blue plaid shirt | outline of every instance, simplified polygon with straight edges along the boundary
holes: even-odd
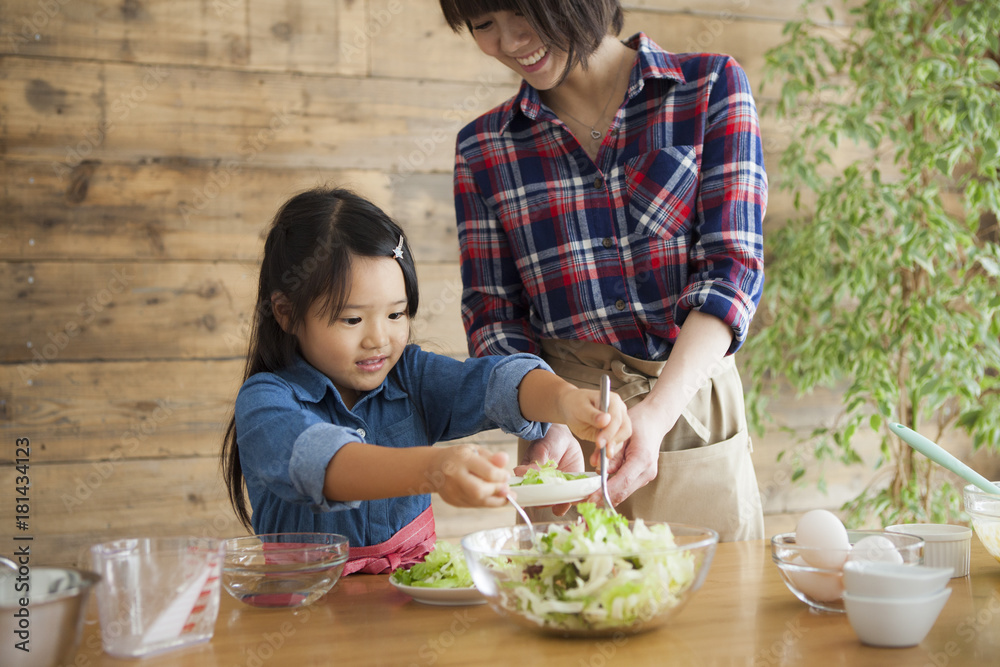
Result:
[[[591,159],[563,123],[541,101],[537,91],[524,82],[516,96],[467,125],[458,135],[455,170],[455,196],[464,290],[461,307],[471,355],[539,353],[539,338],[596,341],[641,359],[666,360],[688,311],[697,310],[719,317],[733,329],[732,353],[744,342],[763,287],[763,219],[768,193],[756,108],[745,73],[732,58],[723,55],[666,53],[640,32],[627,43],[638,51],[627,94],[595,160]]]

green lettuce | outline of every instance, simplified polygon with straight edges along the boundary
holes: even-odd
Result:
[[[587,477],[586,473],[569,473],[558,470],[555,460],[547,460],[538,468],[531,468],[526,471],[520,482],[510,484],[511,487],[552,483],[561,483],[567,481],[579,479]]]
[[[551,525],[538,541],[539,556],[526,551],[524,556],[492,559],[490,566],[499,570],[500,589],[499,604],[545,627],[567,632],[607,631],[637,627],[677,606],[696,577],[699,561],[692,552],[677,548],[669,526],[662,524],[648,526],[638,518],[630,529],[625,517],[590,503],[580,503],[577,507],[583,521],[573,525]],[[550,557],[570,553],[574,557],[558,558]]]
[[[468,588],[474,586],[462,549],[456,545],[442,541],[435,543],[435,548],[426,556],[424,561],[416,564],[407,569],[398,569],[391,575],[391,579],[397,583],[402,585],[433,588]]]

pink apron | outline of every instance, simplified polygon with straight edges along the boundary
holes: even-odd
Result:
[[[346,575],[358,572],[369,574],[388,574],[402,566],[407,566],[423,561],[424,557],[433,550],[436,540],[435,524],[432,507],[429,507],[388,540],[382,543],[365,547],[349,547],[349,559],[342,574]]]

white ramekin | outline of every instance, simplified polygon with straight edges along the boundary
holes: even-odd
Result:
[[[915,524],[897,524],[886,527],[885,531],[915,535],[925,540],[923,564],[932,567],[952,567],[954,571],[953,578],[967,576],[969,572],[972,530],[968,527],[950,524],[913,523]]]

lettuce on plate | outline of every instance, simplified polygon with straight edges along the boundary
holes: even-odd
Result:
[[[407,569],[398,569],[391,575],[391,579],[401,585],[432,588],[469,588],[474,586],[462,549],[456,545],[442,541],[437,541],[433,550],[425,558],[424,562],[416,564]]]
[[[558,470],[555,460],[547,460],[538,468],[531,468],[526,471],[520,482],[510,484],[511,487],[552,483],[561,483],[572,480],[581,479],[588,476],[584,473],[569,473]]]
[[[642,624],[678,605],[698,573],[695,555],[682,549],[672,550],[676,545],[669,527],[664,524],[648,526],[638,518],[630,529],[625,517],[589,503],[580,503],[577,507],[584,521],[569,527],[552,525],[539,539],[540,556],[527,552],[522,556],[494,559],[490,566],[501,570],[499,604],[545,627],[565,631],[610,630]]]

